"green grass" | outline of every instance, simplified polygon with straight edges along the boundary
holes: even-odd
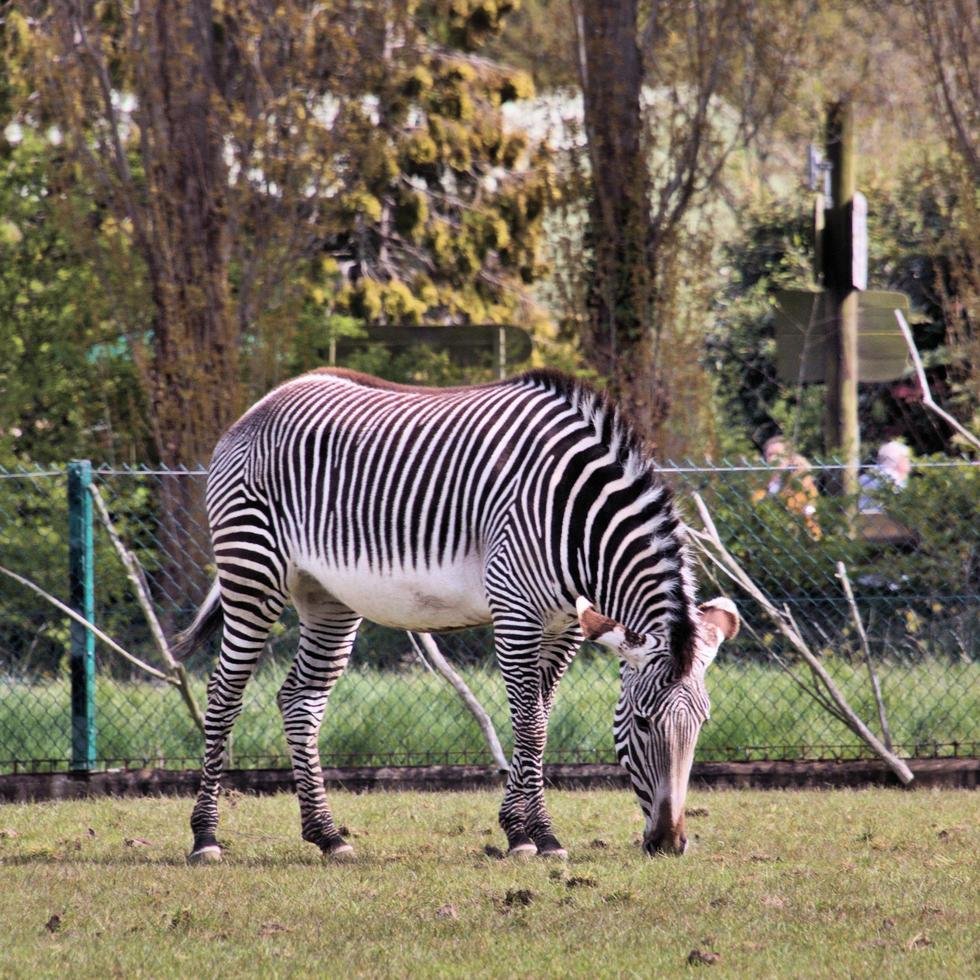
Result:
[[[359,858],[348,865],[322,864],[314,848],[299,841],[296,802],[289,796],[224,800],[220,835],[229,846],[221,866],[187,867],[189,799],[107,800],[0,807],[0,921],[3,925],[0,975],[14,977],[322,976],[327,977],[689,976],[688,956],[693,949],[719,954],[712,977],[966,977],[980,971],[976,941],[980,890],[977,796],[965,791],[872,790],[836,792],[696,792],[688,799],[691,849],[684,858],[644,858],[635,842],[641,828],[635,801],[625,792],[557,792],[548,794],[557,826],[572,855],[568,864],[503,862],[484,855],[484,845],[503,843],[495,824],[497,793],[332,795],[337,820],[347,824]]]
[[[400,672],[352,668],[339,682],[327,710],[320,743],[325,764],[399,764],[489,762],[489,755],[476,723],[444,680],[418,667]],[[713,718],[702,732],[697,753],[700,760],[858,756],[864,751],[854,736],[824,712],[783,673],[773,666],[728,661],[713,666],[708,676]],[[972,751],[980,740],[980,664],[936,659],[913,665],[886,662],[879,667],[894,742],[907,754],[928,754],[955,741]],[[158,765],[195,765],[202,751],[202,741],[175,689],[158,683],[119,681],[100,676],[96,690],[99,758],[117,764],[126,760],[145,760]],[[611,723],[618,690],[617,667],[612,660],[582,658],[575,662],[561,686],[550,728],[548,761],[613,761]],[[70,750],[69,687],[66,679],[33,683],[0,679],[0,760],[67,760]],[[274,697],[285,668],[273,663],[261,669],[246,690],[246,708],[234,731],[234,756],[238,764],[286,764],[286,748]],[[489,711],[506,746],[511,735],[502,679],[495,669],[470,668],[462,673]],[[854,707],[875,729],[877,716],[864,666],[841,659],[828,661],[828,668]],[[199,700],[204,703],[204,678],[195,680]]]

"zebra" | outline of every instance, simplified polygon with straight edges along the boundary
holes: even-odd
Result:
[[[615,747],[645,814],[644,848],[648,853],[685,851],[684,806],[695,743],[709,708],[703,677],[721,642],[738,630],[738,614],[728,598],[696,606],[692,564],[673,496],[641,449],[635,430],[611,399],[584,382],[550,370],[534,370],[504,381],[450,388],[401,386],[343,369],[318,369],[280,385],[249,409],[218,441],[208,471],[206,503],[217,574],[208,596],[175,646],[183,659],[223,624],[220,656],[209,682],[202,777],[191,819],[193,863],[220,860],[217,802],[225,743],[268,635],[289,601],[297,610],[300,626],[298,651],[278,694],[300,805],[301,835],[332,859],[354,853],[335,823],[326,797],[317,743],[326,702],[346,666],[361,619],[412,631],[447,631],[491,623],[512,719],[513,751],[498,817],[511,857],[568,856],[555,833],[544,801],[542,765],[547,725],[559,681],[585,638],[620,657],[621,693],[614,720]]]

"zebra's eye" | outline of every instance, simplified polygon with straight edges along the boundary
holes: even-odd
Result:
[[[641,732],[649,734],[650,729],[650,724],[649,719],[641,715],[636,715],[634,721],[636,726]]]

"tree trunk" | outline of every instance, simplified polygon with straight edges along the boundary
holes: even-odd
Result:
[[[216,73],[212,9],[209,0],[159,0],[141,23],[145,56],[138,64],[136,81],[141,154],[147,182],[147,234],[144,247],[155,311],[151,357],[145,367],[145,380],[152,394],[153,434],[161,462],[172,472],[207,464],[216,440],[241,411],[238,357],[239,331],[229,294],[230,237],[227,205],[228,177],[222,146],[221,94]],[[203,480],[174,474],[162,477],[162,540],[170,596],[182,605],[197,601],[204,587],[203,565],[211,559],[203,503]]]
[[[146,247],[155,311],[151,377],[156,441],[161,460],[169,466],[206,464],[216,438],[239,412],[238,331],[228,294],[230,242],[227,214],[228,179],[221,138],[224,128],[218,114],[221,93],[216,79],[211,4],[206,0],[158,0],[152,17],[145,21],[147,57],[140,66],[137,88],[140,102],[141,147],[150,198],[150,230]]]
[[[588,321],[582,343],[590,363],[606,378],[623,408],[632,416],[642,437],[649,442],[665,411],[664,399],[660,396],[653,363],[655,271],[650,240],[649,174],[645,163],[641,101],[643,63],[637,40],[637,0],[582,0],[580,26],[585,127],[588,140],[593,192],[590,199],[587,239],[594,263],[588,291]]]

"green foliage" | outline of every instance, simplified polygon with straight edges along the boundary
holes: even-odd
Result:
[[[706,360],[715,378],[717,395],[730,422],[720,434],[725,454],[750,451],[753,443],[759,446],[778,429],[795,435],[797,448],[809,456],[821,450],[819,420],[807,395],[782,385],[776,377],[773,315],[776,291],[787,288],[803,288],[812,285],[813,234],[810,214],[792,203],[768,200],[743,215],[737,240],[723,248],[723,273],[728,281],[717,303],[714,327],[708,338]],[[804,417],[797,426],[797,413],[804,405],[809,409]]]
[[[486,41],[499,32],[507,15],[520,7],[520,0],[440,0],[434,2],[423,2],[419,4],[418,17],[426,23],[428,28],[436,38],[464,51],[473,51],[484,45]]]
[[[977,597],[980,592],[980,542],[973,530],[980,525],[980,475],[971,465],[943,466],[939,456],[916,468],[905,491],[881,490],[882,509],[900,531],[891,539],[875,538],[867,517],[857,514],[857,501],[824,493],[816,501],[815,525],[819,538],[799,514],[788,509],[782,496],[764,493],[773,471],[729,472],[724,480],[703,480],[703,486],[685,486],[701,492],[727,547],[754,581],[780,607],[787,603],[804,635],[826,656],[862,656],[835,566],[843,561],[859,602],[874,651],[882,656],[916,660],[924,656],[976,657],[978,636]],[[744,656],[759,657],[758,631],[734,641]],[[840,479],[837,469],[821,473],[818,465],[811,474],[830,488]],[[769,623],[762,623],[765,646],[782,645]]]
[[[31,469],[19,467],[10,470],[0,465],[0,562],[65,603],[68,599],[68,518],[66,478],[62,475],[32,475]],[[0,674],[49,679],[68,676],[69,619],[27,588],[5,577],[0,580]],[[94,522],[93,544],[96,593],[95,623],[126,648],[153,662],[158,662],[148,627],[112,542],[93,508]],[[140,560],[154,586],[165,622],[170,612],[162,581],[159,502],[146,480],[116,477],[109,481],[96,478],[118,533],[140,556]],[[97,644],[98,672],[103,677],[131,677],[132,668]]]
[[[888,575],[906,584],[904,590],[917,597],[915,607],[920,614],[937,616],[976,615],[976,597],[980,592],[980,539],[975,532],[980,526],[980,468],[973,466],[941,467],[943,466],[915,468],[905,490],[897,491],[886,485],[879,491],[881,506],[891,518],[914,533],[915,547],[897,551],[888,557]],[[938,456],[931,461],[937,464],[944,462],[944,457]]]
[[[32,434],[14,449],[40,459],[78,455],[147,457],[148,434],[160,458],[204,459],[223,420],[303,363],[340,319],[385,324],[512,322],[533,329],[547,321],[527,289],[546,269],[540,255],[540,220],[552,195],[549,153],[503,123],[501,104],[534,92],[528,75],[475,54],[517,4],[495,2],[403,3],[280,7],[272,21],[258,2],[229,8],[189,5],[214,17],[213,45],[193,43],[173,67],[172,87],[155,84],[156,52],[172,40],[164,22],[145,8],[98,7],[78,15],[95,53],[87,58],[70,42],[74,12],[50,6],[29,21],[15,13],[0,23],[3,123],[13,114],[26,136],[10,158],[17,177],[0,189],[0,256],[3,260],[0,311],[17,306],[20,323],[2,315],[0,377],[13,392],[8,413],[0,416],[0,443],[14,429]],[[201,157],[210,169],[197,173],[198,157],[182,155],[183,97],[162,94],[195,85],[194,71],[210,92]],[[213,189],[207,235],[180,201],[202,181]],[[44,357],[49,342],[75,371],[69,381]],[[107,106],[98,76],[101,65],[109,74],[119,105]],[[425,353],[413,373],[408,364],[391,368],[399,374],[435,376]],[[383,22],[399,43],[388,44],[370,24]],[[42,135],[52,122],[61,140],[53,150]],[[196,67],[203,53],[219,67],[213,74]],[[98,394],[89,401],[66,398],[81,387]],[[217,401],[202,376],[221,379]],[[26,197],[17,189],[25,180],[40,189]],[[173,125],[159,128],[149,120],[166,115]],[[41,322],[19,314],[44,308]],[[35,391],[40,406],[23,405]]]
[[[706,503],[722,533],[728,549],[765,593],[780,602],[789,599],[795,602],[811,600],[816,604],[828,597],[840,598],[840,587],[834,578],[836,561],[842,561],[853,570],[861,548],[849,535],[843,498],[820,498],[814,518],[819,531],[819,539],[814,537],[801,516],[788,510],[781,496],[762,495],[770,474],[764,471],[746,474],[746,479],[726,483],[723,494],[711,494]]]
[[[0,154],[0,338],[0,459],[0,463],[31,460],[42,463],[90,454],[105,459],[146,454],[141,398],[128,345],[120,340],[111,297],[106,294],[95,263],[77,248],[77,239],[70,231],[71,222],[82,221],[97,226],[101,220],[97,208],[51,182],[49,162],[58,149],[45,138],[25,129],[23,139]]]
[[[545,146],[530,148],[526,135],[506,127],[500,109],[502,103],[534,94],[528,74],[471,56],[497,30],[513,4],[458,2],[420,5],[415,23],[422,29],[368,80],[366,88],[378,110],[366,119],[362,101],[342,105],[337,125],[356,131],[358,141],[351,150],[358,161],[338,232],[324,245],[346,270],[336,294],[336,310],[367,322],[406,324],[425,322],[519,322],[527,326],[528,287],[546,270],[540,255],[542,216],[553,194],[549,152]],[[426,36],[443,39],[444,47],[425,45]]]
[[[65,601],[67,586],[68,549],[66,481],[63,477],[32,478],[26,475],[13,475],[0,467],[0,563]],[[0,584],[0,672],[29,678],[38,673],[56,676],[62,659],[67,653],[68,619],[59,615],[34,593],[4,577]]]
[[[977,327],[980,268],[977,258],[980,244],[980,204],[971,175],[963,173],[953,153],[928,154],[906,166],[900,176],[898,189],[892,195],[883,195],[878,208],[871,246],[880,282],[909,294],[916,315],[915,336],[924,358],[934,396],[969,428],[976,429],[980,420],[980,339]],[[947,447],[945,434],[916,402],[916,391],[898,389],[881,407],[880,416],[876,421],[887,436],[905,427],[908,441],[919,450],[933,452]],[[954,437],[952,443],[960,449],[968,448]]]

